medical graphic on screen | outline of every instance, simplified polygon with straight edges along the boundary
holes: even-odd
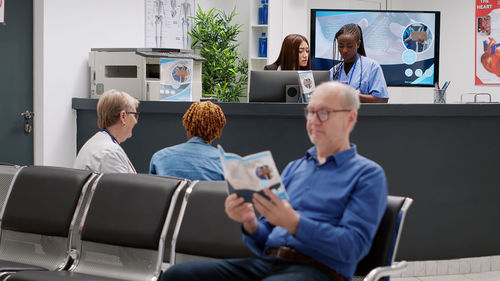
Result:
[[[311,9],[311,46],[312,66],[314,70],[327,70],[340,61],[341,57],[333,58],[333,41],[336,33],[344,24],[355,23],[361,27],[367,56],[376,61],[381,65],[388,86],[433,86],[438,80],[439,58],[439,28],[440,12],[390,11],[350,10],[323,10]]]

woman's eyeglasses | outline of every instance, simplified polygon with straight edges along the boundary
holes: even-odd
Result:
[[[138,122],[139,118],[140,113],[138,112],[125,112],[128,114],[133,114],[136,120],[137,120]]]

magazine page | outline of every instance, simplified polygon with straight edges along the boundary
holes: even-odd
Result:
[[[226,153],[220,145],[218,145],[224,176],[228,184],[229,193],[236,193],[240,196],[244,197],[246,202],[251,202],[253,193],[258,192],[265,196],[261,189],[268,188],[271,190],[281,199],[288,200],[288,196],[282,183],[281,178],[270,151],[265,151],[243,157],[233,153]]]
[[[312,94],[315,89],[315,83],[312,71],[296,71],[298,72],[300,93],[301,93],[302,102],[307,103],[308,103],[310,98]]]

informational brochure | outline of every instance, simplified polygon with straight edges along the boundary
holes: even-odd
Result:
[[[312,71],[298,71],[299,87],[299,88],[301,95],[301,101],[304,103],[308,103],[312,94],[315,89],[315,84],[313,75]]]
[[[159,100],[166,101],[192,101],[192,85],[193,63],[192,59],[162,58],[160,61],[160,89]]]
[[[228,183],[228,193],[235,193],[245,198],[245,201],[252,202],[252,197],[254,192],[258,192],[264,196],[263,189],[268,188],[276,194],[281,200],[288,200],[289,198],[282,183],[280,175],[270,151],[265,151],[249,155],[242,157],[233,153],[226,153],[220,145],[218,145],[219,152],[225,179]]]

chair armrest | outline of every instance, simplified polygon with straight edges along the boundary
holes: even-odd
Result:
[[[363,280],[364,281],[378,281],[380,278],[399,273],[405,270],[407,270],[406,269],[408,265],[406,261],[401,261],[397,263],[390,266],[379,267],[372,269],[369,273]]]

